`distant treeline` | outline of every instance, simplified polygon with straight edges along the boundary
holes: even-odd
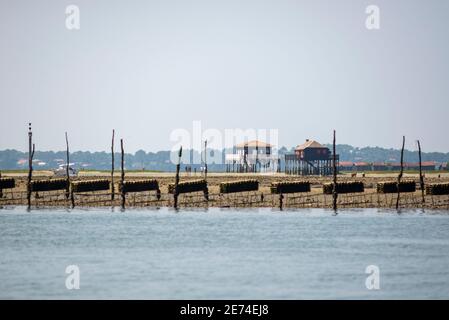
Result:
[[[399,161],[400,157],[400,150],[390,149],[375,147],[356,148],[349,145],[337,145],[337,152],[340,156],[340,161],[367,162],[390,162]],[[127,170],[175,171],[175,166],[170,159],[170,151],[148,152],[140,150],[133,154],[126,153],[125,158],[125,165]],[[94,170],[109,170],[111,166],[111,154],[106,152],[89,152],[77,151],[70,154],[70,162],[75,163],[74,167],[79,169]],[[28,153],[15,150],[4,150],[0,152],[0,170],[14,170],[27,169],[27,163]],[[34,165],[35,169],[56,169],[60,163],[65,163],[65,151],[54,152],[52,151],[36,151],[34,157]],[[208,171],[225,171],[224,161],[225,151],[219,151],[215,150],[212,157],[208,154]],[[447,163],[449,160],[449,153],[443,153],[437,152],[427,153],[423,152],[422,157],[422,161],[434,161],[438,163]],[[201,155],[197,151],[189,150],[184,150],[183,160],[201,159]],[[404,156],[405,162],[418,162],[418,152],[406,150]],[[190,166],[194,170],[200,170],[202,165],[200,160],[193,164],[184,164],[181,169],[184,170],[185,166]],[[281,156],[281,165],[283,169],[283,154],[293,151],[293,148],[289,150],[283,146],[278,152]],[[120,154],[116,152],[115,161],[115,167],[120,169]],[[212,159],[220,159],[222,164],[217,164],[211,163]]]
[[[341,144],[343,145],[337,145],[337,152],[340,156],[340,161],[365,162],[373,163],[374,162],[400,162],[400,150],[392,149],[387,149],[379,147],[366,147],[360,148]],[[422,161],[434,161],[438,163],[449,163],[449,153],[435,152],[422,152]],[[418,162],[419,158],[418,151],[404,150],[404,162]],[[332,145],[326,145],[327,147],[332,148]]]

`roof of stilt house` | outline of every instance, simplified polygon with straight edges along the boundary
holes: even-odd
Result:
[[[297,146],[295,149],[297,151],[306,150],[304,149],[313,148],[328,148],[326,147],[314,140],[311,140],[307,139],[305,143]]]
[[[272,145],[265,142],[256,140],[252,140],[252,141],[245,142],[237,144],[235,147],[239,148],[250,147],[254,148],[258,147],[263,148],[272,147]]]

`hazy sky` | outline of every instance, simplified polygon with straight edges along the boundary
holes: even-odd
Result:
[[[413,140],[420,138],[425,151],[449,151],[447,128],[449,120],[449,1],[374,0],[368,1],[233,0],[81,1],[0,0],[0,106],[1,110],[0,149],[11,148],[25,150],[27,145],[26,131],[29,120],[33,123],[36,148],[40,150],[64,150],[64,132],[69,131],[72,150],[109,150],[112,127],[125,139],[126,151],[170,149],[170,133],[177,128],[192,129],[192,121],[200,120],[203,128],[279,129],[279,144],[292,147],[311,137],[323,143],[330,142],[333,128],[337,130],[338,142],[361,146],[400,147],[402,134],[407,135],[409,148],[414,148]],[[65,9],[70,3],[80,7],[81,30],[67,30]],[[365,8],[372,3],[380,7],[380,30],[367,30]]]

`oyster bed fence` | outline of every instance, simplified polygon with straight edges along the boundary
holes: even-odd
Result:
[[[218,207],[229,208],[252,207],[266,207],[279,208],[280,203],[279,194],[264,193],[260,191],[247,191],[235,193],[210,193],[207,200],[202,192],[196,192],[180,194],[178,200],[179,207]],[[355,193],[339,194],[337,200],[338,208],[395,208],[397,195],[393,193],[378,193],[374,190],[361,193]],[[283,194],[283,208],[332,208],[332,195],[308,192],[306,193],[295,193]],[[418,208],[449,209],[449,195],[439,195],[425,194],[425,204],[419,192],[401,194],[400,203],[400,208]],[[125,200],[127,207],[172,207],[174,202],[173,194],[161,193],[159,199],[156,192],[152,191],[128,193]],[[120,206],[120,193],[115,193],[114,200],[111,200],[111,191],[99,191],[95,192],[74,193],[74,199],[76,206],[86,207],[105,206]],[[71,207],[71,200],[63,189],[44,192],[32,192],[31,199],[32,207]],[[10,189],[3,189],[3,193],[0,199],[0,206],[27,205],[27,192]]]

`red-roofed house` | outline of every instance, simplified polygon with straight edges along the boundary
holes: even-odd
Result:
[[[293,154],[285,154],[285,171],[287,174],[310,175],[330,175],[333,171],[333,156],[327,147],[314,140],[307,139],[303,144],[297,146]],[[336,155],[336,166],[338,172],[339,165],[338,163],[339,159],[338,155]]]

